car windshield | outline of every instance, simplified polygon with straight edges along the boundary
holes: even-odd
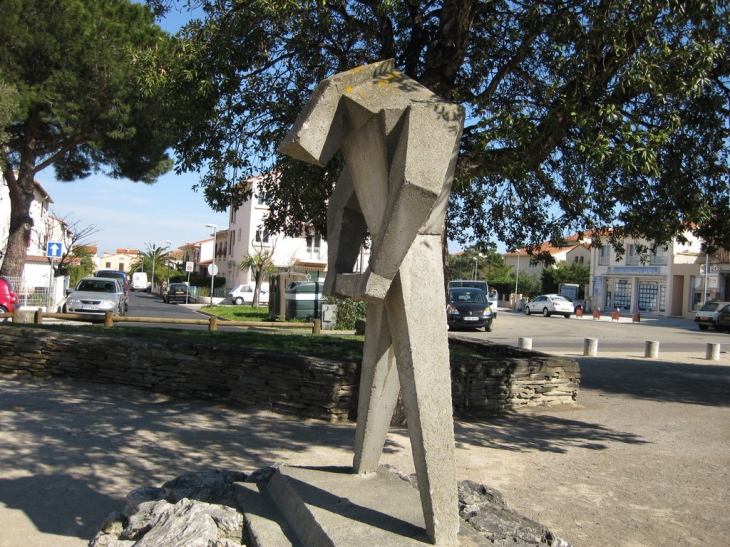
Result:
[[[719,306],[719,303],[715,302],[708,302],[702,307],[700,311],[708,312],[713,312],[717,310]]]
[[[116,292],[112,281],[92,280],[82,280],[77,286],[77,290],[81,291],[94,292],[103,292],[112,293]]]
[[[559,296],[554,296],[549,298],[553,301],[560,301],[564,302],[569,301],[568,299],[562,296],[558,295]]]
[[[170,290],[179,291],[184,291],[187,287],[186,285],[182,284],[171,284],[170,286]]]
[[[461,290],[457,291],[450,291],[449,296],[449,301],[452,303],[479,303],[483,304],[487,303],[486,295],[480,290]]]

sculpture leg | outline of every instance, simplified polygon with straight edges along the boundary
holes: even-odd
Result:
[[[459,524],[451,391],[451,382],[445,309],[440,237],[435,235],[419,235],[405,259],[389,293],[386,304],[410,435],[414,460],[427,532],[436,545],[458,545],[457,537]]]
[[[377,468],[400,388],[386,312],[384,304],[368,304],[367,317],[358,406],[358,411],[353,468],[356,474],[373,471]]]

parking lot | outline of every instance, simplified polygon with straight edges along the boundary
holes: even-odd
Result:
[[[519,337],[532,337],[535,349],[568,355],[580,361],[582,377],[578,405],[536,409],[514,415],[465,417],[455,421],[457,475],[501,490],[512,508],[544,524],[576,547],[695,547],[726,547],[730,528],[730,360],[724,346],[718,362],[704,359],[706,343],[730,343],[730,333],[700,332],[690,320],[649,318],[640,323],[533,317],[501,309],[493,333],[473,332],[467,334],[515,345]],[[239,409],[151,394],[131,389],[52,379],[41,382],[0,377],[0,547],[83,547],[108,513],[123,508],[125,495],[134,488],[160,484],[185,473],[220,467],[247,472],[278,461],[294,465],[351,465],[355,424],[333,424],[284,416],[253,408]],[[391,428],[381,462],[413,473],[409,435],[404,428]],[[599,357],[581,357],[584,337],[599,339]],[[644,340],[660,341],[660,359],[643,359]]]

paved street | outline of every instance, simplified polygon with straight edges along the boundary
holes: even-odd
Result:
[[[455,423],[458,475],[501,489],[511,507],[543,523],[578,547],[700,546],[726,547],[730,532],[730,358],[724,349],[718,362],[703,359],[707,341],[730,343],[730,334],[698,331],[690,321],[672,319],[648,320],[640,325],[574,319],[531,317],[502,310],[491,333],[470,334],[516,345],[519,336],[532,336],[535,350],[551,344],[555,351],[577,357],[583,372],[578,406],[541,409],[515,415],[461,419]],[[57,380],[38,382],[2,377],[0,389],[0,547],[82,547],[108,513],[123,508],[125,494],[137,486],[156,485],[187,472],[219,467],[247,471],[277,461],[298,465],[349,465],[352,457],[353,424],[336,425],[281,416],[255,409],[235,409],[208,403],[189,402],[128,389]],[[408,431],[396,427],[390,432],[382,461],[412,473]],[[599,337],[599,358],[581,358],[583,337]],[[660,360],[643,359],[643,340],[660,340]]]

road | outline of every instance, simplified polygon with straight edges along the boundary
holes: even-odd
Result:
[[[652,316],[642,316],[640,323],[632,323],[630,315],[623,315],[618,323],[605,316],[595,321],[590,316],[566,319],[560,315],[547,318],[540,315],[527,316],[523,313],[509,310],[500,310],[491,333],[479,331],[462,331],[461,334],[517,347],[519,337],[532,338],[532,349],[545,352],[581,356],[585,338],[597,339],[599,355],[606,354],[630,358],[644,357],[646,341],[659,341],[660,356],[667,357],[672,354],[681,355],[697,354],[704,357],[709,342],[730,346],[730,332],[700,331],[693,321],[687,319]],[[726,359],[729,355],[723,351],[720,359]]]

